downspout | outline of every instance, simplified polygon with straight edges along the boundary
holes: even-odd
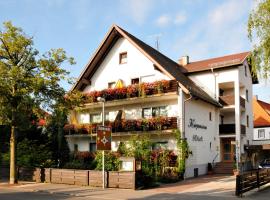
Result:
[[[184,100],[183,111],[183,129],[182,138],[185,138],[185,112],[186,102],[187,102],[193,98],[192,94],[189,92],[189,97],[188,98]]]

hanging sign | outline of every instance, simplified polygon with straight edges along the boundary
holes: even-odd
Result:
[[[96,140],[97,150],[111,150],[111,127],[107,126],[97,126],[97,136]]]

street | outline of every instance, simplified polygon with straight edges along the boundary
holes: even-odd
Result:
[[[10,186],[5,183],[0,183],[0,200],[24,200],[28,199],[39,200],[75,200],[88,199],[99,200],[106,199],[104,200],[117,199],[122,200],[127,199],[131,200],[140,199],[147,199],[151,200],[157,199],[172,200],[177,199],[198,200],[231,199],[239,199],[234,196],[234,177],[228,176],[204,176],[196,179],[192,179],[177,183],[163,185],[157,188],[145,190],[112,189],[106,189],[74,186],[74,185],[51,184],[43,183],[26,183],[14,186]],[[257,199],[268,200],[270,195],[270,186],[269,184],[259,190],[255,190],[244,195],[245,199]]]

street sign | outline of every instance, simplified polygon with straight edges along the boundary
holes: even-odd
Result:
[[[107,126],[97,126],[97,136],[96,140],[97,150],[111,150],[111,127]]]

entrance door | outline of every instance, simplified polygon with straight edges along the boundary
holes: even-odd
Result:
[[[222,152],[222,161],[225,162],[234,162],[235,152],[235,148],[234,139],[230,138],[225,138],[227,139],[223,139],[221,140]]]

